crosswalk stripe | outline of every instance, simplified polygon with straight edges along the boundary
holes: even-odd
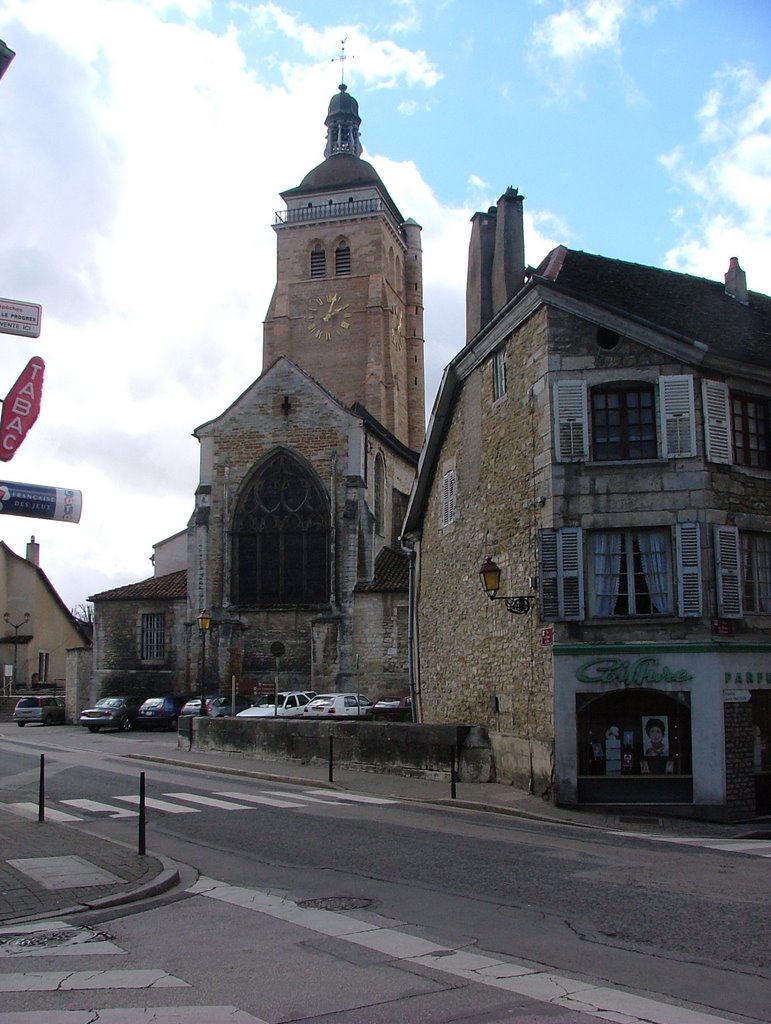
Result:
[[[46,820],[57,822],[71,822],[83,820],[81,818],[46,806],[44,809],[44,816]],[[38,804],[34,802],[17,802],[7,805],[7,806],[21,814],[25,817],[32,816],[37,818],[39,811]]]
[[[696,837],[688,837],[666,836],[644,833],[623,832],[616,830],[609,834],[626,837],[639,838],[659,842],[710,849],[722,852],[735,853],[742,853],[771,859],[771,841],[765,840],[749,840]]]
[[[200,813],[196,808],[188,807],[153,798],[145,797],[145,805],[153,809],[164,811],[174,814],[193,813]],[[114,799],[137,805],[140,801],[139,795],[126,795],[124,796],[115,796]]]
[[[99,1024],[151,1024],[196,1024],[267,1024],[266,1020],[254,1016],[234,1006],[176,1006],[158,1006],[149,1010],[143,1007],[127,1007],[99,1008],[98,1013]],[[95,1019],[91,1011],[58,1009],[32,1011],[4,1012],[1,1018],[2,1024],[84,1024]]]
[[[220,800],[215,798],[187,792],[175,792],[165,792],[165,796],[189,801],[193,803],[225,810],[246,810],[250,809],[247,805],[234,803],[230,801]]]
[[[366,804],[383,805],[395,804],[399,802],[393,799],[373,797],[359,794],[353,794],[338,792],[334,794],[336,800]],[[312,789],[312,790],[303,791],[310,794],[324,794],[331,795],[324,790],[320,790]]]
[[[333,805],[339,805],[339,801],[335,799],[330,799],[328,793],[326,799],[322,799],[318,797],[307,795],[305,793],[297,795],[275,791],[265,791],[274,796],[280,796],[296,802],[293,806],[298,806],[309,803]],[[321,792],[324,793],[323,789]]]
[[[138,816],[138,812],[122,808],[116,807],[112,805],[88,799],[66,799],[59,802],[64,804],[84,810],[94,812],[107,812],[111,818],[130,818]]]
[[[278,799],[259,794],[245,794],[237,792],[225,791],[218,794],[219,795],[252,803],[259,804],[288,809],[296,809],[302,805],[286,799]]]
[[[179,987],[191,987],[188,983],[161,970],[120,970],[65,972],[21,972],[0,974],[0,993],[111,989],[153,989]]]

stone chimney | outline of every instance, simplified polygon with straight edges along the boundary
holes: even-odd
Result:
[[[487,214],[477,213],[472,218],[472,230],[469,248],[466,303],[467,342],[523,287],[525,266],[523,223],[523,198],[516,189],[509,187]]]
[[[40,546],[35,540],[35,536],[32,535],[26,547],[26,560],[32,564],[39,567],[39,552]]]
[[[731,257],[729,263],[729,268],[725,275],[725,290],[727,295],[735,299],[744,305],[748,305],[748,295],[745,272],[740,268],[738,257]]]

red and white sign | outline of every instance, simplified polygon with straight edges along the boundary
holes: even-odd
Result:
[[[42,309],[40,305],[12,299],[0,298],[0,333],[4,333],[36,338],[40,336],[41,329]]]
[[[15,383],[4,400],[0,422],[0,461],[10,461],[18,448],[37,419],[40,410],[45,364],[41,357],[33,357]]]
[[[548,626],[541,629],[540,640],[541,647],[549,647],[553,645],[554,641],[554,630],[553,626]]]

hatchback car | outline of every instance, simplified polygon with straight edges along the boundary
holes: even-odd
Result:
[[[220,717],[231,716],[233,712],[231,697],[227,695],[218,695],[214,694],[204,698],[205,717]],[[200,716],[200,710],[201,700],[199,696],[188,700],[181,710],[181,716]],[[236,695],[235,704],[236,714],[252,706],[253,701],[241,695]]]
[[[365,695],[353,693],[320,694],[303,708],[303,715],[310,717],[325,717],[334,716],[338,719],[343,718],[352,718],[371,717],[373,709],[373,704]]]
[[[255,705],[239,712],[237,717],[246,718],[294,717],[302,714],[304,707],[315,697],[315,693],[302,691],[287,691],[272,695],[265,695],[258,700]]]
[[[164,697],[156,697],[145,700],[138,711],[138,725],[147,728],[161,728],[172,730],[176,728],[181,709],[187,700],[184,696],[169,695]]]
[[[20,728],[29,723],[35,723],[47,726],[58,724],[65,724],[65,703],[62,697],[55,696],[34,695],[20,698],[15,707],[12,718]]]
[[[80,724],[93,732],[97,732],[103,728],[111,728],[126,732],[134,728],[137,723],[139,710],[142,703],[141,698],[130,696],[114,696],[103,698],[97,701],[95,705],[82,711],[80,717]]]

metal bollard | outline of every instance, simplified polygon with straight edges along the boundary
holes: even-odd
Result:
[[[141,856],[145,855],[146,849],[146,815],[145,792],[145,773],[141,771],[140,776],[139,805],[138,834],[138,854]]]
[[[45,822],[45,755],[41,753],[40,758],[39,787],[38,808],[38,822]]]

